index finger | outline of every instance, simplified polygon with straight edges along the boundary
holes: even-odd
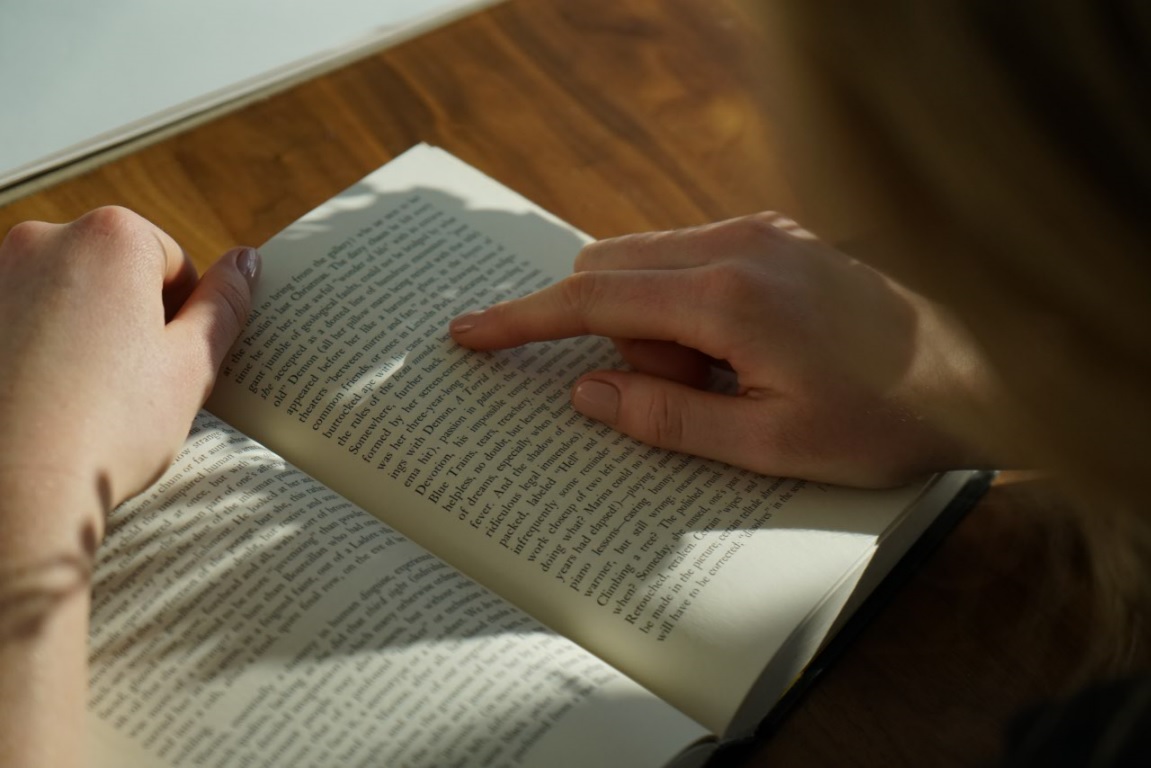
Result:
[[[453,337],[461,346],[484,350],[509,348],[526,343],[585,335],[599,335],[618,338],[672,341],[710,353],[700,345],[705,342],[697,319],[703,314],[698,307],[705,297],[691,294],[691,284],[685,275],[686,270],[628,270],[578,272],[537,292],[455,318],[450,328]],[[693,313],[684,311],[689,305],[695,305]]]

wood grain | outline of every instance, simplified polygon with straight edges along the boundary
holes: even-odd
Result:
[[[745,0],[512,0],[501,5],[263,100],[0,208],[0,233],[22,219],[68,221],[99,205],[130,206],[177,238],[201,269],[234,243],[259,244],[299,216],[420,140],[441,146],[595,236],[688,226],[764,209],[795,210],[770,137],[770,114],[764,102],[760,42]],[[1061,690],[1079,659],[1085,632],[1073,619],[1083,611],[1085,591],[1046,542],[1062,537],[1063,523],[1044,515],[1045,503],[1013,486],[998,487],[949,539],[771,738],[727,755],[722,764],[760,766],[936,766],[986,764],[994,755],[1005,719],[1030,700]]]
[[[646,1],[578,0],[522,0],[510,2],[277,95],[0,209],[0,232],[23,219],[67,221],[100,204],[122,204],[137,211],[176,237],[201,267],[233,243],[258,244],[313,207],[420,140],[440,145],[597,237],[690,225],[762,209],[790,207],[791,199],[776,169],[759,92],[755,38],[739,5],[708,0]]]

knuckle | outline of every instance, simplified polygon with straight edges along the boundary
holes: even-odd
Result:
[[[53,225],[38,221],[26,221],[15,224],[8,232],[4,239],[4,243],[10,248],[21,250],[30,250],[36,248]]]
[[[583,247],[576,257],[573,269],[576,273],[604,268],[607,263],[617,267],[629,264],[635,256],[651,250],[662,239],[672,233],[658,232],[645,232],[625,235],[593,242]]]
[[[646,411],[642,425],[645,430],[648,440],[658,446],[671,449],[677,449],[684,444],[686,429],[685,413],[666,392],[655,392],[648,401]]]
[[[134,236],[139,233],[146,221],[140,216],[131,210],[121,206],[112,205],[102,207],[92,210],[70,224],[71,228],[83,234],[101,236],[110,238]]]
[[[773,248],[783,241],[786,235],[785,227],[789,225],[789,220],[777,213],[771,211],[742,217],[732,221],[732,228],[733,236],[746,247],[758,250]]]
[[[564,279],[561,296],[566,305],[566,309],[576,316],[584,316],[589,308],[595,306],[599,301],[603,288],[603,281],[601,273],[590,271],[577,272]]]
[[[219,302],[228,310],[223,313],[225,325],[221,326],[221,333],[231,339],[238,335],[248,318],[250,301],[248,292],[246,288],[242,289],[232,280],[221,282],[218,291]]]
[[[573,265],[573,272],[578,273],[593,268],[598,261],[603,251],[612,248],[613,240],[602,240],[590,243],[582,247],[575,258]]]
[[[709,298],[730,309],[746,306],[745,302],[757,301],[757,293],[755,281],[744,263],[739,261],[723,261],[712,265],[701,273],[701,292],[704,298]]]

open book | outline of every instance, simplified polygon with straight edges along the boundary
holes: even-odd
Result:
[[[217,388],[172,468],[152,489],[114,512],[95,578],[90,712],[108,765],[343,766],[655,766],[699,763],[715,741],[749,734],[845,621],[972,476],[956,472],[891,492],[862,492],[769,477],[639,444],[571,411],[567,392],[576,375],[615,361],[609,341],[585,337],[489,354],[461,350],[447,337],[447,321],[458,313],[538,288],[566,274],[586,237],[440,149],[420,145],[283,231],[263,248],[264,268],[248,328],[225,361]]]

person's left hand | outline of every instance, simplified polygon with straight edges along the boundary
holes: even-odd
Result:
[[[29,477],[42,477],[52,485],[62,482],[96,492],[104,511],[150,484],[169,463],[211,387],[220,362],[246,320],[249,309],[249,282],[259,261],[251,249],[239,249],[225,256],[197,282],[194,268],[170,236],[130,210],[110,207],[96,210],[65,226],[31,222],[15,226],[0,245],[0,386],[0,487],[11,489],[13,477],[25,488]]]
[[[109,509],[155,480],[172,459],[213,382],[219,364],[248,317],[251,283],[259,264],[255,250],[241,249],[228,253],[197,282],[194,268],[171,237],[141,217],[122,208],[101,208],[65,226],[31,222],[15,226],[0,245],[0,443],[0,764],[60,767],[87,764],[91,756],[83,739],[88,672],[86,643],[91,566]]]

